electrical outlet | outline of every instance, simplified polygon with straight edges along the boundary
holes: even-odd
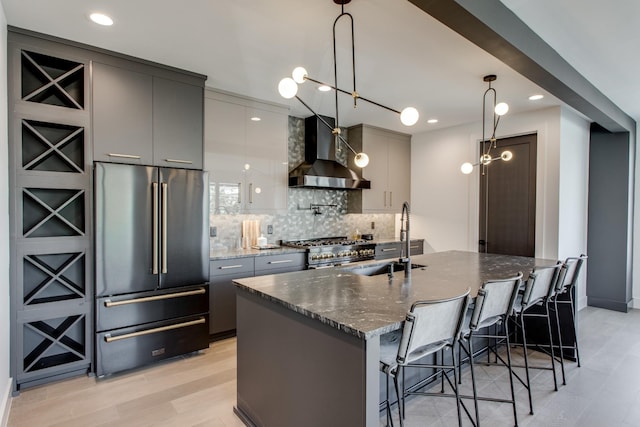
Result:
[[[210,228],[210,237],[217,237],[217,227],[213,226],[211,227]]]
[[[268,225],[267,228],[267,234],[273,234],[273,225]]]
[[[371,228],[372,230],[375,229],[375,223],[373,220],[371,223]]]

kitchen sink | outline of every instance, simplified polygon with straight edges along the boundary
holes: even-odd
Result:
[[[343,269],[351,273],[368,276],[373,276],[385,274],[389,274],[392,267],[394,273],[401,272],[405,270],[405,264],[397,262],[386,262],[382,263],[363,265],[351,267],[343,267]],[[411,269],[423,269],[427,267],[426,265],[416,264],[411,263]]]

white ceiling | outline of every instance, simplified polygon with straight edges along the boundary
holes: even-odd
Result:
[[[341,10],[332,0],[192,0],[185,2],[162,0],[1,0],[9,24],[201,73],[208,76],[207,86],[289,106],[293,115],[304,117],[310,114],[297,100],[285,100],[278,95],[276,84],[296,66],[304,65],[313,79],[333,81],[332,42],[332,23]],[[427,130],[480,120],[482,95],[487,86],[481,78],[490,73],[499,75],[494,85],[500,101],[507,101],[514,113],[561,104],[557,99],[405,0],[355,0],[344,8],[354,16],[355,29],[357,90],[361,95],[398,110],[412,105],[420,111],[421,121],[411,128],[402,126],[397,115],[361,102],[355,111],[348,96],[340,96],[340,125],[366,123],[413,134]],[[632,70],[618,70],[615,80],[598,73],[598,69],[608,70],[589,45],[615,56],[615,50],[585,26],[571,20],[602,16],[601,6],[589,13],[581,0],[539,0],[532,2],[521,0],[503,0],[535,30],[540,26],[546,39],[580,71],[633,117],[640,117],[640,103],[627,101],[628,91],[620,89],[620,82],[637,81]],[[350,39],[345,30],[349,24],[343,18],[338,33],[338,86],[350,91]],[[333,93],[319,93],[310,81],[301,87],[299,95],[319,113],[335,116]],[[111,27],[100,27],[89,21],[88,14],[99,10],[113,17],[115,24]],[[638,17],[636,0],[616,0],[635,12],[633,18]],[[535,93],[544,93],[546,98],[534,103],[526,98]],[[572,19],[554,13],[540,14],[539,10],[558,10]],[[431,126],[425,122],[436,117],[440,123]],[[626,50],[627,55],[637,55],[635,51]],[[574,6],[565,11],[566,4]]]

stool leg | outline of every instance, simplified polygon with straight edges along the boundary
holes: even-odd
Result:
[[[391,427],[393,427],[393,422],[391,414],[391,410],[389,398],[389,379],[390,373],[386,372],[386,408],[387,422],[387,426],[391,425]]]
[[[398,382],[399,380],[398,378],[400,374],[400,370],[404,368],[399,366],[394,377],[394,384],[396,392],[399,418],[400,427],[403,427],[403,420],[404,416],[403,411],[403,406],[404,396],[400,394],[400,390]]]
[[[475,377],[473,357],[472,332],[470,332],[468,339],[469,347],[468,345],[469,351],[469,359],[472,387],[474,403],[475,414],[476,422],[476,427],[480,426],[479,414],[477,393]],[[462,343],[459,344],[462,345]]]
[[[558,344],[560,356],[561,371],[562,373],[563,385],[566,385],[566,380],[564,362],[563,342],[562,341],[560,324],[558,307],[557,294],[553,300],[555,311],[555,315],[558,337]]]
[[[509,373],[510,384],[512,400],[514,419],[515,423],[515,427],[518,427],[517,409],[516,406],[514,385],[511,358],[510,345],[508,323],[504,320],[503,325],[505,333],[506,346],[507,350],[507,357]]]
[[[555,364],[555,359],[553,341],[550,316],[549,307],[549,303],[543,303],[544,308],[545,306],[548,330],[550,345],[551,360],[553,377],[554,383],[554,390],[556,391],[558,390],[557,383]]]
[[[577,366],[579,367],[581,366],[580,359],[578,343],[578,333],[576,325],[576,319],[574,306],[573,295],[573,291],[569,289],[570,309],[571,309],[572,321],[573,330],[575,338],[575,346],[577,362]]]
[[[526,378],[526,386],[528,393],[529,402],[530,408],[530,414],[532,415],[534,414],[532,400],[531,389],[531,385],[529,372],[528,359],[526,338],[526,334],[524,322],[524,310],[519,313],[520,320],[520,324],[522,331],[522,337],[524,353],[525,368]]]
[[[459,392],[457,382],[457,370],[454,368],[457,366],[456,353],[454,347],[455,346],[451,346],[451,352],[453,364],[453,369],[452,369],[454,377],[453,386],[455,394],[457,408],[458,422],[459,427],[462,427],[462,422],[461,405]],[[445,375],[444,370],[442,375]],[[444,357],[443,360],[444,363]]]

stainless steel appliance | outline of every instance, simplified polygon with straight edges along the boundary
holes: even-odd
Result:
[[[203,171],[105,163],[96,163],[94,181],[95,188],[96,318],[96,375],[101,376],[208,347],[208,300],[209,254],[208,225],[208,176]]]
[[[375,251],[375,243],[359,239],[347,239],[347,237],[341,236],[339,237],[329,237],[291,241],[284,241],[280,244],[286,246],[306,249],[307,253],[306,265],[308,269],[330,267],[360,261],[370,260],[374,259]]]

